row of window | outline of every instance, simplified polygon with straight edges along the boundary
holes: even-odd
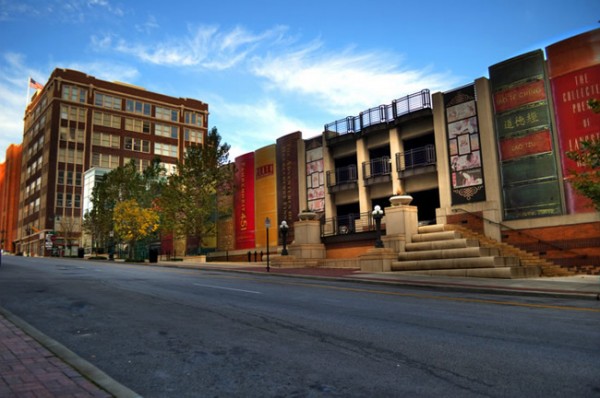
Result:
[[[40,190],[41,188],[41,177],[39,177],[26,186],[25,192],[25,196],[26,198],[30,196],[32,194]]]
[[[25,214],[23,215],[26,217],[39,211],[40,207],[40,199],[39,197],[25,205],[23,210]]]
[[[94,98],[94,105],[98,107],[121,111],[123,108],[123,99],[119,97],[98,92],[96,92]],[[78,86],[68,85],[62,85],[62,99],[74,102],[87,103],[87,90]],[[125,99],[125,111],[139,114],[147,116],[152,116],[152,104],[141,101],[132,99]],[[179,120],[179,111],[176,109],[155,105],[154,108],[154,118],[176,122]],[[204,114],[193,111],[184,111],[184,122],[187,124],[202,127],[204,124]]]
[[[121,117],[112,114],[94,111],[94,124],[119,129],[121,126]],[[150,121],[146,120],[129,118],[125,118],[125,130],[148,134],[151,132],[151,125]],[[154,123],[154,134],[158,136],[177,139],[179,135],[179,127],[177,126],[159,123]],[[194,143],[201,144],[203,141],[203,135],[202,131],[185,128],[184,130],[185,140]]]
[[[124,149],[133,151],[146,153],[150,153],[150,141],[134,138],[128,137],[124,137]],[[155,143],[156,148],[157,143]]]
[[[61,120],[65,120],[69,121],[85,123],[86,121],[86,115],[87,113],[85,108],[73,106],[66,105],[62,104],[60,109],[61,115]]]
[[[80,172],[69,171],[59,170],[58,172],[57,183],[61,185],[70,185],[81,186],[82,178],[82,173]]]
[[[84,139],[85,133],[84,129],[73,127],[63,127],[61,126],[59,130],[59,139],[62,141],[66,141],[84,143]]]
[[[39,139],[32,144],[28,145],[28,147],[26,155],[26,159],[30,159],[34,155],[36,154],[39,149],[43,148],[44,144],[44,135],[41,135]],[[35,137],[40,130],[43,129],[46,121],[46,114],[44,114],[34,125],[27,133],[28,136]]]
[[[119,156],[115,155],[105,154],[94,152],[92,155],[92,166],[105,168],[112,169],[119,167]]]
[[[40,155],[34,162],[30,164],[27,168],[26,178],[27,178],[33,174],[40,169],[41,169],[43,161],[43,155]]]
[[[84,151],[71,148],[59,148],[58,153],[58,161],[66,163],[83,165]]]
[[[106,133],[94,132],[93,134],[92,141],[93,145],[107,147],[120,149],[120,136],[112,134]]]
[[[81,195],[79,194],[66,193],[58,192],[56,198],[56,207],[79,208],[81,207]]]

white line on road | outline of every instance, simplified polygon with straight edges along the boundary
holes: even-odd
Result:
[[[193,285],[197,286],[204,287],[219,289],[235,291],[243,292],[247,293],[258,294],[262,294],[261,292],[246,290],[231,288],[217,286],[211,285],[207,285],[195,283]]]

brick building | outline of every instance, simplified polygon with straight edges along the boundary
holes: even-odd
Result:
[[[172,97],[148,91],[143,88],[123,83],[105,81],[75,70],[55,69],[44,87],[35,94],[25,113],[17,231],[15,251],[30,255],[51,255],[51,249],[60,250],[70,249],[72,255],[81,244],[81,224],[83,212],[84,173],[91,168],[113,169],[123,165],[133,159],[142,171],[157,155],[167,170],[173,170],[178,159],[182,158],[186,147],[193,144],[202,144],[206,138],[208,118],[208,104],[194,99]],[[55,243],[46,242],[52,235]]]

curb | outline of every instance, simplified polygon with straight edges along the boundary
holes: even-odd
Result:
[[[6,309],[0,306],[0,313],[9,321],[18,327],[24,332],[59,358],[77,371],[84,377],[99,387],[115,397],[124,398],[141,398],[141,396],[118,382],[86,360],[80,357],[72,351],[55,340],[46,335]]]

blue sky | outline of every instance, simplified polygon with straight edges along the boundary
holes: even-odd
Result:
[[[106,80],[126,82],[172,96],[196,98],[209,104],[209,127],[216,126],[224,141],[231,145],[230,159],[274,142],[278,137],[299,130],[306,139],[320,134],[325,124],[427,88],[433,92],[444,91],[472,82],[476,78],[487,75],[489,66],[525,52],[544,47],[567,37],[599,27],[600,5],[597,0],[516,0],[406,2],[402,1],[306,0],[294,2],[279,0],[230,1],[226,0],[197,1],[47,0],[0,0],[0,163],[9,144],[21,142],[28,76],[44,84],[55,67],[76,69]]]

